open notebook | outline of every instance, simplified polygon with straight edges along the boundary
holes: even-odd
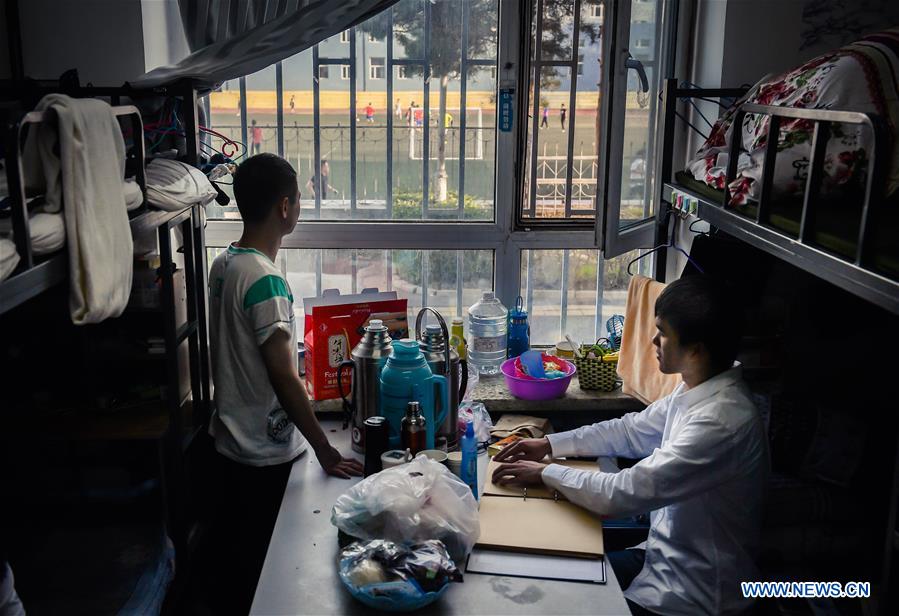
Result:
[[[604,553],[602,526],[599,517],[578,506],[566,501],[557,493],[544,487],[531,487],[525,492],[522,487],[500,486],[494,485],[491,480],[493,471],[499,465],[491,460],[488,466],[484,492],[480,502],[480,537],[476,545],[484,549],[594,559],[602,558]],[[560,460],[556,463],[587,470],[599,470],[595,462]]]

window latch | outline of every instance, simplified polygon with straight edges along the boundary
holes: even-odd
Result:
[[[627,51],[627,57],[625,60],[625,68],[637,71],[640,82],[641,90],[644,94],[649,92],[649,87],[647,75],[643,63],[635,58]]]

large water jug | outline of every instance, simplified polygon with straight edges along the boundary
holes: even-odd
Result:
[[[410,401],[418,401],[425,420],[427,449],[435,449],[435,430],[443,423],[448,409],[446,404],[441,406],[439,415],[436,414],[437,400],[447,400],[448,388],[447,378],[440,375],[434,375],[419,347],[418,341],[407,339],[392,342],[392,351],[380,376],[380,412],[387,419],[389,428],[389,444],[391,449],[399,448],[401,441],[401,423]]]
[[[481,300],[470,307],[468,311],[469,325],[468,358],[470,363],[480,374],[489,375],[497,374],[500,370],[500,366],[507,357],[507,341],[508,311],[496,297],[493,292],[484,292]]]

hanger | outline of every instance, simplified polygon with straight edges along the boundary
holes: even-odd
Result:
[[[627,267],[627,273],[632,276],[631,266],[638,261],[649,255],[654,253],[663,248],[671,248],[683,254],[686,258],[699,272],[703,274],[705,273],[702,267],[684,250],[678,246],[676,244],[672,238],[669,243],[656,246],[643,254],[636,257],[628,262]]]

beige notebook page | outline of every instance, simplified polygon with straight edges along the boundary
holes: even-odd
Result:
[[[484,487],[484,495],[519,497],[524,496],[524,488],[519,486],[501,485],[495,485],[492,480],[493,473],[500,464],[492,459],[488,462]],[[551,462],[572,468],[593,471],[599,471],[596,461],[582,460],[572,460],[558,459]],[[527,491],[527,498],[553,499],[555,491],[544,486],[528,486]],[[563,495],[559,492],[559,498],[564,499]]]
[[[477,543],[480,547],[508,551],[590,558],[601,558],[604,552],[601,520],[587,511],[568,502],[545,499],[526,499],[490,496],[484,496],[480,502],[480,536]]]

